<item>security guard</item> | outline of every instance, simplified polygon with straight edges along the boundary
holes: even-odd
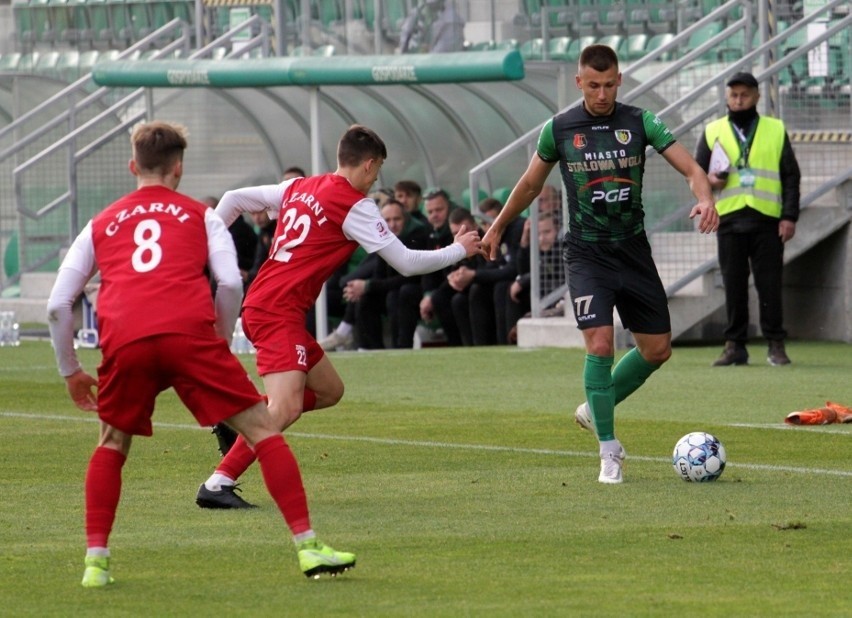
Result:
[[[726,346],[714,366],[744,365],[748,363],[747,341],[749,320],[748,304],[748,277],[753,272],[759,303],[761,332],[768,342],[768,362],[772,365],[787,365],[791,362],[785,351],[782,304],[783,245],[794,236],[799,210],[801,173],[782,120],[759,115],[756,108],[760,95],[757,79],[750,73],[740,71],[727,82],[726,97],[728,115],[709,123],[697,147],[696,160],[707,171],[712,188],[719,193],[716,205],[721,220],[718,235],[718,253],[726,296],[727,324],[725,331]]]

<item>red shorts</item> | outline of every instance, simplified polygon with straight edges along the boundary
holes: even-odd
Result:
[[[240,362],[230,351],[224,340],[211,334],[210,338],[177,334],[168,334],[141,339],[122,346],[104,358],[98,369],[98,414],[103,421],[127,434],[150,436],[152,432],[151,420],[156,397],[171,386],[201,426],[212,426],[264,400]]]
[[[321,347],[307,330],[305,314],[297,311],[282,315],[277,315],[252,307],[245,307],[242,316],[242,324],[247,337],[257,350],[256,361],[259,375],[289,371],[300,371],[307,373],[322,359],[325,353]]]

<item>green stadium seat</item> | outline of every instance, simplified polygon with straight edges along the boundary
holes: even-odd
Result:
[[[466,209],[470,211],[472,208],[470,196],[470,191],[469,187],[463,190],[461,194],[463,204]],[[483,200],[489,197],[488,192],[480,188],[478,191],[478,195],[477,204]]]
[[[470,46],[469,51],[485,51],[494,50],[496,47],[496,43],[493,41],[480,41]]]
[[[17,69],[19,72],[28,73],[34,73],[40,54],[37,50],[23,55],[22,55]]]
[[[41,52],[35,63],[34,69],[35,73],[42,76],[55,77],[57,76],[57,67],[60,57],[60,52],[53,50],[49,51]]]
[[[518,50],[519,46],[517,39],[511,38],[497,42],[494,49],[503,51]]]
[[[719,47],[716,56],[719,61],[729,63],[739,58],[746,52],[745,45],[745,35],[744,30],[738,30],[724,41]]]
[[[646,47],[649,39],[648,35],[644,33],[637,33],[628,35],[623,51],[624,57],[629,60],[634,60],[640,58],[646,54]]]
[[[87,16],[88,27],[91,29],[91,38],[93,47],[105,48],[115,44],[116,37],[113,32],[110,19],[110,9],[107,5],[106,0],[81,0],[82,4]]]
[[[6,245],[3,256],[3,267],[6,278],[10,278],[19,274],[19,249],[18,234],[16,230],[13,230]]]
[[[111,32],[110,35],[112,43],[120,47],[128,47],[134,39],[134,32],[127,1],[125,0],[106,0],[106,5],[108,13]]]
[[[596,44],[607,46],[614,50],[619,56],[624,55],[622,50],[625,40],[621,35],[614,34],[612,35],[605,35],[596,40]]]
[[[80,75],[79,61],[81,53],[77,50],[67,50],[61,52],[56,64],[55,71],[57,76],[61,79],[70,83],[77,80]]]
[[[663,33],[652,36],[648,41],[646,48],[646,53],[651,53],[669,43],[674,39],[674,34],[670,33]],[[658,60],[667,61],[673,59],[675,54],[673,50],[670,50],[663,53],[657,57]]]
[[[127,0],[126,4],[128,11],[132,33],[131,35],[132,39],[137,41],[152,33],[154,29],[153,24],[153,19],[151,13],[152,8],[150,3],[144,0]]]
[[[718,34],[723,30],[723,25],[719,22],[711,22],[701,28],[690,36],[683,51],[686,53],[696,49]],[[700,56],[701,59],[711,61],[716,60],[718,49],[711,48]]]
[[[87,50],[79,54],[78,63],[78,71],[80,76],[90,73],[97,62],[98,62],[100,53],[98,50]]]
[[[527,60],[541,60],[542,58],[543,42],[541,38],[533,38],[522,43],[520,47],[520,52],[523,58]]]
[[[383,28],[386,33],[392,37],[398,36],[402,25],[409,12],[407,0],[385,0],[384,5],[384,19]]]
[[[561,37],[557,37],[550,39],[548,49],[549,58],[552,60],[569,60],[568,52],[571,42],[571,38],[567,36],[563,36]]]
[[[328,44],[326,45],[322,45],[314,49],[312,53],[313,56],[328,57],[335,55],[336,50],[334,45]]]
[[[148,0],[151,22],[151,26],[153,30],[159,29],[174,18],[173,8],[177,3],[170,0]]]
[[[595,43],[597,38],[593,36],[583,36],[572,40],[567,53],[569,61],[578,61],[581,51],[586,47]]]
[[[502,204],[505,205],[512,191],[512,187],[499,187],[493,191],[491,197],[497,200]]]
[[[29,6],[35,38],[34,43],[46,43],[52,45],[56,43],[56,33],[51,24],[50,15],[50,9],[48,0],[30,0]]]
[[[76,44],[77,40],[77,32],[74,23],[73,10],[69,0],[47,0],[49,18],[55,42],[68,43]]]
[[[32,46],[36,40],[36,30],[33,21],[33,16],[29,7],[29,0],[12,0],[12,10],[16,37],[21,48],[26,49]]]
[[[4,54],[0,57],[0,74],[17,71],[21,61],[22,55],[20,52],[14,52],[10,53]]]

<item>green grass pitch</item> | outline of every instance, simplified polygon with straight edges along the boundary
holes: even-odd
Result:
[[[782,423],[785,414],[832,400],[852,406],[852,346],[841,344],[792,342],[787,346],[794,365],[774,368],[764,364],[762,344],[753,343],[751,367],[711,368],[718,347],[677,347],[672,360],[617,410],[616,430],[627,451],[623,486],[597,484],[598,463],[594,438],[573,424],[573,410],[583,399],[581,350],[480,348],[333,354],[332,359],[348,387],[342,403],[334,409],[307,413],[287,434],[300,461],[317,532],[331,546],[358,554],[357,568],[335,579],[307,580],[299,572],[292,542],[255,466],[243,477],[243,496],[261,507],[249,512],[210,512],[194,506],[195,491],[219,461],[214,436],[198,427],[171,391],[160,396],[153,439],[136,439],[124,471],[123,495],[111,544],[116,584],[104,590],[83,590],[83,475],[98,432],[95,417],[76,410],[66,395],[48,343],[26,341],[18,348],[0,348],[0,465],[3,493],[0,521],[0,616],[203,616],[208,615],[297,616],[852,616],[852,593],[848,584],[852,552],[852,425],[791,428]],[[695,429],[715,433],[727,448],[728,467],[717,483],[691,484],[678,479],[669,461],[676,439]],[[85,367],[94,372],[100,353],[80,350]],[[242,357],[255,379],[253,357]]]

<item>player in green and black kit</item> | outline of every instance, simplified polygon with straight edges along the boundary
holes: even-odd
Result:
[[[691,210],[689,218],[699,217],[698,230],[704,234],[716,231],[719,221],[706,174],[654,114],[616,101],[621,80],[616,53],[604,45],[586,46],[581,55],[576,82],[583,95],[583,104],[556,115],[542,128],[536,153],[514,188],[504,208],[482,240],[483,249],[495,258],[505,226],[527,208],[539,193],[554,165],[559,164],[568,199],[569,213],[564,255],[568,266],[570,292],[579,329],[583,332],[586,349],[584,380],[587,401],[579,406],[575,415],[582,426],[595,429],[600,443],[601,470],[598,481],[604,483],[622,483],[621,465],[626,453],[614,433],[614,406],[640,387],[671,355],[671,331],[666,294],[652,258],[650,246],[644,230],[641,194],[646,146],[653,146],[687,181],[698,202]],[[636,345],[613,369],[614,353],[613,308],[617,308],[623,325],[632,332]]]

